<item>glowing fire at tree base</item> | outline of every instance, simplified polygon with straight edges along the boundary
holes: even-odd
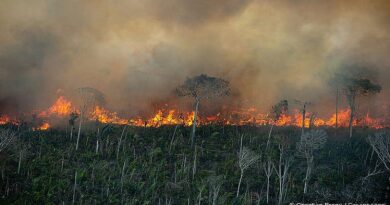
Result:
[[[90,112],[88,116],[88,120],[108,124],[129,125],[133,126],[158,127],[165,125],[176,125],[181,124],[185,126],[191,126],[193,122],[194,112],[180,112],[174,109],[161,109],[149,118],[135,117],[127,119],[119,117],[116,112],[112,112],[100,106],[95,106]],[[275,121],[270,120],[267,114],[260,113],[253,108],[229,111],[228,114],[219,113],[211,116],[199,116],[197,120],[199,125],[208,125],[212,124],[227,125],[247,125],[260,126],[272,124],[279,126],[294,126],[298,127],[302,126],[302,118],[301,113],[296,110],[291,115],[283,114]],[[37,115],[43,122],[39,126],[34,128],[34,130],[46,130],[50,128],[50,119],[54,117],[59,118],[68,119],[71,113],[79,113],[78,109],[73,106],[72,102],[68,101],[64,96],[59,96],[53,105],[46,110],[40,111]],[[358,118],[353,121],[354,126],[370,127],[376,129],[389,127],[384,118],[373,118],[368,115]],[[324,126],[334,127],[336,123],[336,114],[333,114],[329,119],[316,118],[312,119],[308,117],[305,120],[304,125],[307,129],[311,126],[319,127]],[[348,127],[350,111],[349,108],[338,112],[338,127]],[[0,115],[0,126],[8,123],[18,125],[19,121],[6,115]],[[307,117],[312,115],[308,112]]]

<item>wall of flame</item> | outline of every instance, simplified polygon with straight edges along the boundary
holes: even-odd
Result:
[[[117,113],[100,106],[96,106],[91,108],[87,116],[87,120],[113,124],[152,127],[159,127],[165,125],[176,125],[181,124],[187,126],[192,125],[194,117],[194,112],[190,111],[184,112],[180,112],[174,109],[158,109],[157,112],[148,118],[145,118],[137,116],[128,118],[120,117]],[[261,113],[254,108],[231,110],[223,113],[219,113],[215,115],[200,115],[197,119],[200,125],[220,124],[221,125],[248,125],[259,126],[273,124],[277,126],[292,126],[301,127],[303,123],[302,115],[298,110],[294,110],[291,114],[284,113],[275,121],[271,119],[267,113]],[[72,102],[68,100],[63,96],[59,96],[53,104],[46,110],[40,111],[37,116],[43,120],[40,126],[33,128],[36,130],[46,130],[51,127],[50,122],[50,118],[59,118],[68,119],[71,113],[80,114],[79,110],[74,106]],[[366,115],[357,117],[353,122],[353,126],[365,126],[377,129],[386,127],[390,127],[385,118],[373,118],[367,113]],[[327,119],[317,117],[313,113],[307,112],[304,125],[307,129],[311,126],[325,126],[334,127],[336,124],[336,114],[334,113]],[[346,127],[349,125],[350,109],[343,109],[338,112],[338,127]],[[7,115],[2,115],[0,118],[0,126],[8,123],[19,124],[18,120]]]

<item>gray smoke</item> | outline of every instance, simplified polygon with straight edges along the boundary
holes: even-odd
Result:
[[[160,104],[186,102],[173,97],[172,90],[188,77],[204,73],[230,80],[235,96],[225,100],[224,104],[238,106],[253,106],[266,111],[270,106],[281,99],[311,101],[315,105],[311,107],[321,114],[329,113],[329,109],[334,103],[334,86],[330,83],[337,73],[347,73],[369,77],[384,88],[380,95],[364,99],[362,103],[369,101],[373,108],[388,108],[390,61],[388,55],[390,51],[390,3],[386,1],[311,1],[307,0],[287,1],[193,0],[96,1],[24,0],[2,0],[0,4],[0,87],[0,112],[17,112],[43,108],[51,104],[58,94],[72,95],[78,87],[93,87],[105,93],[108,104],[112,109],[129,114],[136,114],[149,111]]]

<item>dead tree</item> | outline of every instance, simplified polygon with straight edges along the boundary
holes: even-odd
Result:
[[[209,188],[209,198],[211,203],[209,204],[216,205],[217,203],[217,201],[221,187],[223,183],[223,176],[210,176],[209,178],[208,176]]]
[[[298,105],[302,106],[301,110],[302,116],[301,134],[302,136],[304,133],[305,126],[306,114],[306,110],[308,105],[312,105],[311,104],[310,102],[295,100],[295,101]]]
[[[379,93],[381,90],[381,86],[373,83],[368,79],[345,78],[344,81],[344,93],[346,96],[350,110],[349,129],[349,136],[352,137],[353,129],[353,121],[355,116],[356,108],[355,103],[356,105],[356,97],[361,96],[366,96],[370,94],[372,94]]]
[[[278,146],[279,150],[279,159],[277,163],[278,164],[273,164],[274,171],[275,171],[278,177],[279,184],[278,199],[278,205],[282,205],[286,198],[288,189],[288,179],[290,166],[292,165],[293,161],[293,157],[291,156],[286,156],[286,149],[287,145],[283,142],[280,142]]]
[[[263,164],[263,169],[267,179],[266,192],[266,200],[267,204],[269,202],[270,180],[273,171],[272,166],[273,168],[273,163],[271,157],[271,152],[269,148],[270,144],[271,137],[274,125],[275,125],[282,115],[287,113],[288,111],[288,101],[286,100],[281,100],[281,101],[272,107],[272,120],[271,127],[269,131],[268,136],[265,153],[265,157],[266,161]]]
[[[89,109],[94,108],[95,106],[104,104],[104,95],[99,91],[93,88],[88,87],[78,88],[78,93],[80,97],[80,108],[79,106],[80,112],[79,125],[77,138],[76,147],[76,151],[78,150],[80,137],[81,131],[82,123],[88,114]]]
[[[336,91],[336,101],[335,105],[336,103],[335,110],[335,119],[336,117],[335,122],[335,127],[337,130],[338,126],[338,115],[339,99],[339,89],[337,86]]]
[[[0,132],[0,152],[2,151],[10,145],[15,139],[16,133],[13,131],[9,129],[1,129]]]
[[[386,133],[377,133],[373,136],[369,136],[368,139],[368,141],[371,146],[377,155],[380,160],[381,160],[387,170],[390,171],[390,136],[386,135],[384,134]]]
[[[281,100],[280,102],[273,106],[272,107],[272,121],[270,130],[268,136],[266,148],[266,152],[268,149],[272,133],[274,125],[280,118],[282,115],[283,114],[287,113],[288,109],[288,101],[286,100]]]
[[[73,134],[75,122],[78,117],[78,114],[76,112],[72,112],[69,117],[70,133],[70,138],[71,142],[73,138]]]
[[[268,155],[267,160],[263,165],[263,169],[265,173],[267,179],[266,192],[266,202],[268,205],[269,201],[270,181],[270,179],[272,175],[273,171],[272,169],[273,165],[270,155],[269,157]]]
[[[299,141],[297,146],[298,150],[298,156],[303,157],[306,159],[307,166],[306,173],[304,181],[304,194],[306,194],[308,189],[308,184],[311,177],[312,171],[314,167],[314,152],[322,148],[326,142],[327,138],[327,133],[323,130],[312,130],[308,132],[301,136],[301,140]]]
[[[191,140],[191,146],[194,146],[195,141],[196,123],[198,112],[200,102],[204,99],[209,99],[213,97],[216,97],[228,95],[230,91],[229,86],[229,82],[223,79],[209,76],[202,74],[192,78],[188,78],[183,85],[179,86],[176,90],[177,95],[181,97],[189,96],[193,98],[195,102],[194,103],[194,116],[192,125]]]
[[[339,102],[340,94],[340,90],[343,86],[344,82],[344,75],[340,73],[338,73],[331,79],[330,83],[331,85],[335,90],[335,123],[335,127],[337,130],[339,124],[338,119]]]
[[[260,156],[255,153],[247,148],[242,146],[242,137],[241,135],[240,150],[238,156],[238,162],[240,170],[240,177],[237,189],[236,197],[238,197],[242,180],[244,173],[245,170],[255,163],[260,159]]]

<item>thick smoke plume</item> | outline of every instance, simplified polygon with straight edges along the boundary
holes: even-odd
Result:
[[[0,7],[0,113],[15,113],[47,107],[59,95],[73,96],[78,87],[93,87],[105,93],[108,106],[122,113],[137,114],[150,111],[160,104],[182,102],[173,97],[172,90],[188,77],[204,73],[229,80],[234,94],[222,103],[237,106],[252,106],[265,111],[281,99],[308,101],[313,102],[312,108],[325,115],[333,107],[335,90],[333,80],[336,74],[343,73],[368,77],[383,86],[383,93],[365,100],[371,103],[370,109],[387,109],[390,92],[390,12],[390,1],[311,1],[307,0],[289,1],[191,0],[95,1],[25,0],[2,0]]]

